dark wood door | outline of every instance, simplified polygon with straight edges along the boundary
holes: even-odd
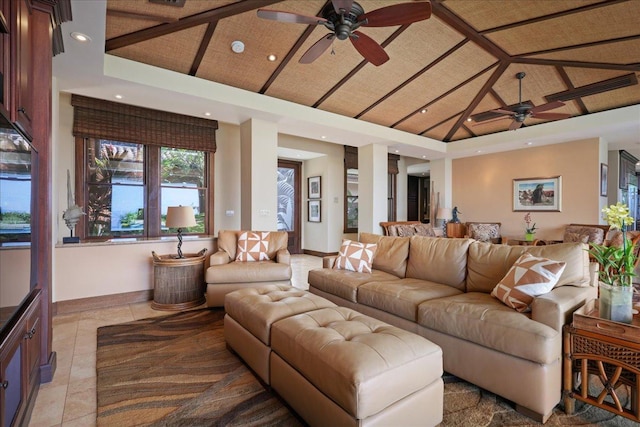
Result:
[[[289,252],[293,254],[301,253],[301,166],[300,162],[278,159],[278,201],[277,226],[279,231],[287,231],[289,235],[288,248]]]
[[[419,192],[420,178],[415,176],[410,175],[408,178],[407,201],[407,221],[416,221],[420,220],[419,197]]]

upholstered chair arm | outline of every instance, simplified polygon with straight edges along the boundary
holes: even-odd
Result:
[[[572,286],[561,286],[548,293],[535,298],[532,304],[532,320],[542,323],[551,327],[560,332],[565,324],[571,323],[573,312],[588,301],[597,298],[597,287],[591,286],[580,287]]]
[[[275,258],[277,263],[289,265],[291,264],[291,257],[290,252],[286,249],[280,249],[282,250],[278,250],[276,254],[276,258]]]
[[[327,256],[323,257],[323,268],[333,268],[336,260],[337,259],[337,255],[330,255],[332,256]]]
[[[220,250],[211,255],[210,260],[210,266],[219,265],[224,265],[229,263],[232,261],[227,252]]]

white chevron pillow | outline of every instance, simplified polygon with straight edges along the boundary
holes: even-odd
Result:
[[[239,235],[238,240],[236,261],[258,261],[269,260],[269,257],[267,253],[269,246],[269,236],[270,232],[244,232]]]
[[[372,273],[372,261],[377,248],[377,244],[367,244],[344,239],[342,243],[338,256],[334,265],[334,269],[341,269],[350,270],[355,272],[368,273]]]

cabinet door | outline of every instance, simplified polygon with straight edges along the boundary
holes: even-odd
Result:
[[[40,317],[41,309],[38,297],[32,305],[33,309],[27,318],[26,331],[24,337],[26,348],[26,366],[28,370],[30,390],[36,383],[39,384],[40,362],[40,347],[41,331]]]
[[[14,29],[11,34],[13,74],[15,80],[13,97],[14,101],[12,106],[11,115],[11,120],[30,138],[32,134],[32,127],[31,120],[33,112],[32,106],[31,85],[31,65],[32,57],[30,15],[31,17],[31,5],[29,0],[13,0],[12,5],[14,10],[13,17],[13,23]]]
[[[19,419],[19,413],[22,408],[22,404],[24,397],[24,384],[22,380],[23,372],[23,357],[22,353],[23,349],[21,339],[12,339],[6,343],[1,353],[0,362],[0,427],[9,427],[13,423]]]

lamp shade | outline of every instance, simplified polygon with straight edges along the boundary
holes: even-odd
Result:
[[[196,226],[196,222],[194,212],[192,206],[175,206],[173,207],[168,207],[167,210],[166,222],[166,226],[170,228],[184,228]]]
[[[442,219],[447,220],[452,218],[452,209],[450,208],[438,208],[436,215],[436,219]]]

